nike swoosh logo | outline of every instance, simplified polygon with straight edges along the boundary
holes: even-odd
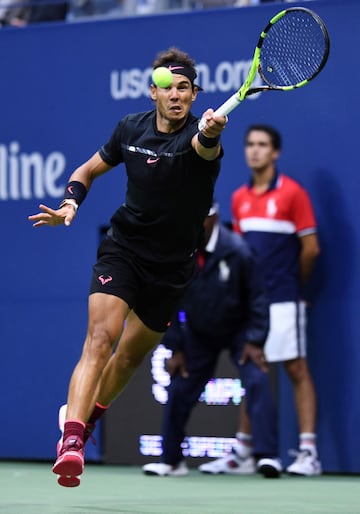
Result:
[[[68,190],[69,193],[73,195],[74,194],[73,191],[73,186],[68,186],[67,190]]]
[[[161,159],[159,158],[154,158],[154,159],[149,157],[146,162],[148,163],[146,164],[153,164],[159,161]]]
[[[185,67],[181,66],[170,66],[167,68],[171,71],[179,69],[183,69]]]

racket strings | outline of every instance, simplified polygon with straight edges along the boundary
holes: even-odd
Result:
[[[307,13],[306,12],[289,12],[272,25],[265,38],[261,48],[260,73],[265,82],[270,85],[279,87],[294,86],[306,80],[310,80],[319,70],[322,65],[326,51],[326,43],[323,31],[317,20]]]

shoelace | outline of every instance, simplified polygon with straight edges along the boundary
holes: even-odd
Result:
[[[301,462],[305,460],[307,457],[312,456],[311,452],[308,450],[298,450],[290,449],[288,453],[289,455],[290,456],[295,457],[297,461]]]
[[[235,455],[237,459],[241,461],[245,461],[250,458],[252,454],[250,453],[247,455],[241,455],[236,451],[235,447],[232,447],[230,454],[231,454]]]
[[[79,451],[83,449],[83,447],[80,441],[77,437],[73,437],[69,436],[64,442],[61,449],[60,454],[62,454],[66,451],[70,451],[68,450],[74,449],[77,451]]]

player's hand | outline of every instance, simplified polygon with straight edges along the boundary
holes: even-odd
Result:
[[[214,116],[214,109],[207,109],[202,116],[201,121],[205,123],[204,127],[201,131],[204,135],[209,138],[213,138],[219,136],[225,127],[228,120],[227,116]]]
[[[29,221],[35,222],[32,225],[37,228],[46,225],[52,226],[56,226],[62,224],[69,226],[72,222],[75,216],[76,212],[73,206],[68,204],[56,210],[54,210],[40,203],[39,208],[43,211],[37,214],[28,216]]]
[[[170,359],[166,359],[165,363],[165,367],[172,378],[177,374],[179,374],[184,378],[188,378],[189,375],[186,369],[186,365],[184,353],[180,351],[175,351]]]
[[[251,360],[256,365],[264,372],[268,372],[268,366],[262,349],[256,345],[249,343],[245,343],[242,355],[239,361],[240,366],[241,365],[245,364],[247,360]]]

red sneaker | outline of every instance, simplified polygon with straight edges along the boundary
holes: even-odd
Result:
[[[79,475],[83,474],[84,466],[84,453],[82,440],[76,436],[69,436],[61,446],[60,453],[52,469],[53,473],[60,475],[58,479],[58,484],[67,487],[77,487],[80,483]]]
[[[58,478],[58,484],[64,487],[78,487],[80,484],[80,478],[78,477],[64,476],[60,475]]]
[[[61,433],[61,436],[57,443],[57,457],[59,457],[61,451],[63,439],[64,428],[66,416],[67,404],[65,404],[60,407],[58,414],[58,423],[59,429]],[[96,445],[96,439],[92,434],[96,427],[95,423],[86,423],[84,434],[84,446],[89,439],[90,439],[93,444]]]
[[[59,458],[62,453],[63,439],[64,426],[66,417],[67,404],[65,404],[60,407],[58,415],[58,422],[59,428],[61,432],[61,436],[57,443],[57,458]],[[60,475],[58,479],[59,485],[66,487],[76,487],[80,485],[80,479],[76,476],[72,476]],[[95,428],[95,424],[87,423],[85,428],[84,437],[84,446],[89,438],[95,445],[96,441],[92,434]]]

